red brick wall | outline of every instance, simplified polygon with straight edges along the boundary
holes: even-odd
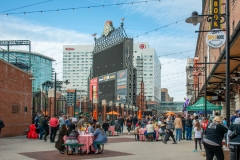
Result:
[[[31,124],[31,118],[32,96],[32,80],[30,80],[31,76],[25,72],[12,65],[7,63],[4,61],[0,60],[0,74],[1,72],[0,81],[0,119],[4,121],[5,125],[5,126],[2,130],[0,137],[5,137],[16,136],[24,134],[24,132],[29,124]],[[18,105],[19,107],[19,112],[17,113],[12,113],[12,105]],[[24,112],[24,107],[27,107],[27,112]]]

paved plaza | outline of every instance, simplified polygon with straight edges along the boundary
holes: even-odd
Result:
[[[169,141],[167,145],[162,143],[161,141],[146,142],[138,141],[134,141],[134,135],[128,135],[124,134],[119,136],[109,137],[109,140],[107,144],[105,144],[105,151],[101,154],[90,154],[81,156],[79,155],[62,155],[54,148],[55,143],[45,142],[43,140],[33,139],[26,139],[25,136],[20,136],[0,139],[0,160],[31,160],[35,159],[40,160],[50,160],[54,159],[63,160],[67,159],[71,160],[78,159],[90,159],[119,160],[127,159],[136,160],[159,160],[157,159],[166,160],[176,160],[174,159],[183,160],[192,160],[190,159],[199,160],[204,160],[205,158],[201,156],[199,152],[196,153],[192,152],[194,148],[194,141],[183,141],[179,144],[172,144],[172,141]]]

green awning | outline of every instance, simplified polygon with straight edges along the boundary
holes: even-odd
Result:
[[[194,105],[190,106],[187,107],[187,111],[204,111],[205,99],[203,96],[201,99],[197,101]],[[217,106],[207,101],[207,110],[222,110],[222,106]]]

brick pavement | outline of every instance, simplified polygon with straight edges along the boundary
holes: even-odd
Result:
[[[194,153],[192,152],[194,145],[194,141],[183,141],[179,144],[173,145],[171,141],[166,145],[159,141],[148,142],[136,141],[134,139],[134,135],[119,135],[121,136],[109,137],[109,143],[105,144],[105,149],[106,151],[101,154],[97,154],[85,155],[82,156],[78,155],[73,155],[69,156],[65,155],[61,155],[55,148],[53,143],[45,142],[42,140],[37,140],[27,139],[23,136],[14,137],[8,138],[0,138],[0,150],[1,160],[31,160],[35,159],[44,160],[53,160],[52,156],[57,159],[93,159],[116,160],[130,159],[133,160],[159,160],[157,159],[165,160],[176,160],[174,159],[183,160],[189,159],[200,160],[204,160],[204,158],[200,156],[200,152]],[[56,158],[60,156],[62,158]]]

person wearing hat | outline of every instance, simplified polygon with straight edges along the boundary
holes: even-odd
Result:
[[[240,143],[240,117],[239,117],[235,119],[235,123],[230,125],[228,131],[227,136],[228,134],[227,139],[227,144],[233,144],[237,142],[238,143]],[[237,145],[237,149],[236,152],[237,156],[237,160],[239,160],[240,156],[239,157],[240,153],[240,145]],[[229,135],[233,132],[236,131],[236,134],[238,134],[231,139],[230,140]]]
[[[226,134],[228,130],[226,126],[222,125],[222,119],[220,116],[216,116],[213,121],[208,126],[205,132],[206,137],[203,139],[203,143],[206,153],[206,159],[208,160],[213,159],[214,155],[216,156],[218,160],[224,160],[224,156],[222,148],[222,140],[224,136],[225,132]]]

